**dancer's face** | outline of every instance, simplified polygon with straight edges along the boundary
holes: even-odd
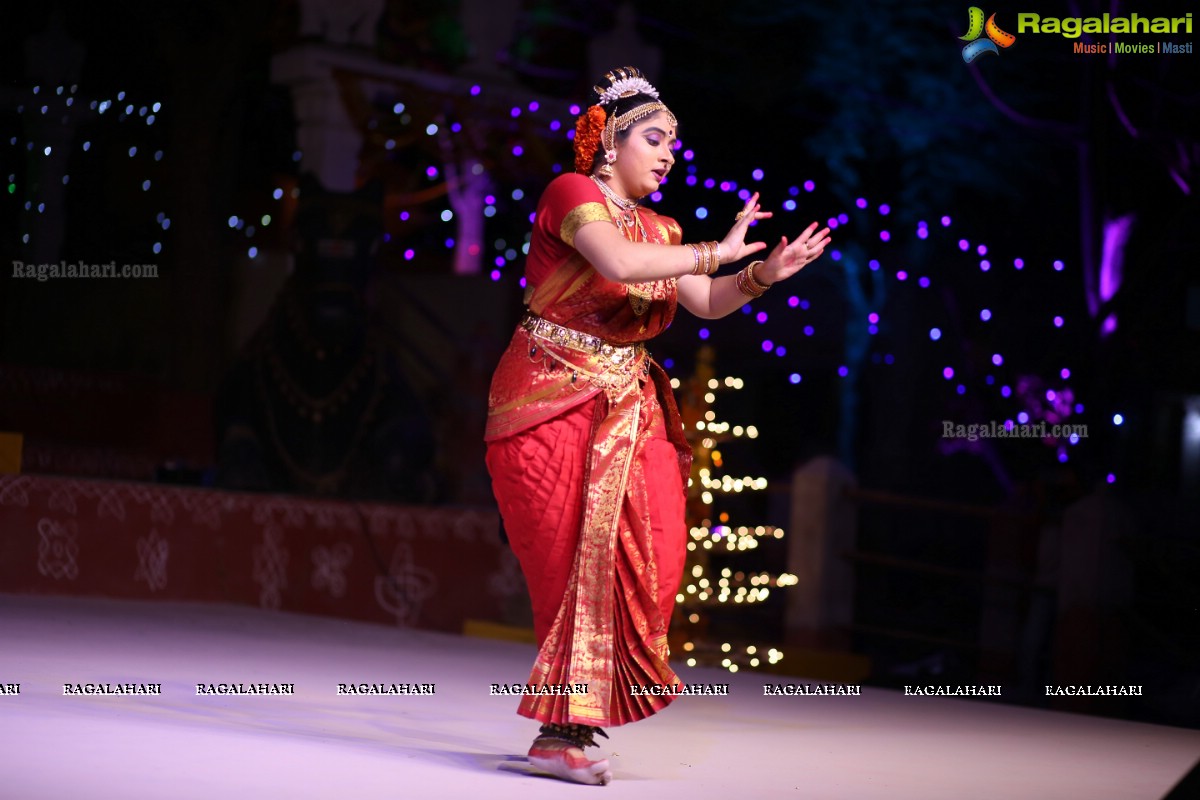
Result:
[[[627,138],[617,137],[616,150],[618,156],[612,166],[614,173],[609,183],[618,194],[631,199],[636,199],[655,192],[675,161],[673,151],[676,135],[675,129],[666,113],[658,111],[633,125]]]

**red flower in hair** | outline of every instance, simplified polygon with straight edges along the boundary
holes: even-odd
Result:
[[[582,174],[590,174],[596,153],[599,147],[606,119],[605,110],[599,105],[593,105],[577,119],[574,143],[575,163],[575,172]]]

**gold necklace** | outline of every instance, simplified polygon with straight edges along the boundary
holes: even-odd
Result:
[[[616,205],[623,210],[628,212],[636,209],[638,205],[638,201],[625,199],[618,196],[612,188],[606,183],[593,175],[590,176],[600,189],[603,194]]]
[[[649,235],[638,212],[638,201],[621,198],[604,182],[593,175],[591,177],[615,211],[614,220],[618,228],[628,240],[635,241],[665,243],[658,239],[652,240]],[[626,284],[625,288],[628,301],[635,316],[642,316],[648,311],[653,300],[659,295],[665,295],[675,283],[675,278],[670,278],[663,281],[650,281]]]
[[[614,190],[596,176],[590,176],[600,189],[605,198],[615,207],[614,221],[625,237],[631,241],[639,241],[638,234],[640,234],[640,241],[649,241],[648,237],[640,215],[637,211],[639,204],[637,200],[628,200],[617,195]]]

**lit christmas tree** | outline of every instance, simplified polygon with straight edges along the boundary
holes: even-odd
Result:
[[[684,386],[674,378],[671,385],[680,392],[680,408],[685,430],[693,448],[693,466],[688,489],[687,516],[689,535],[683,584],[677,598],[677,617],[672,650],[681,649],[689,666],[721,666],[735,673],[741,668],[757,668],[778,663],[784,656],[777,648],[760,643],[721,641],[709,631],[713,610],[760,604],[768,599],[771,589],[795,584],[795,575],[721,567],[718,571],[714,561],[757,549],[761,539],[782,539],[785,531],[772,525],[736,525],[727,506],[737,506],[736,496],[766,491],[768,483],[764,477],[734,476],[726,470],[725,458],[720,449],[722,443],[759,437],[754,425],[742,426],[718,419],[713,407],[718,393],[743,389],[743,380],[735,377],[716,378],[711,347],[705,346],[698,351],[695,372]]]

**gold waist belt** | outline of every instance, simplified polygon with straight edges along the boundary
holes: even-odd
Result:
[[[575,350],[597,355],[614,364],[619,364],[632,359],[645,352],[645,346],[640,343],[628,345],[619,345],[608,342],[597,336],[578,331],[542,318],[531,312],[526,312],[519,324],[532,335],[549,342]]]

